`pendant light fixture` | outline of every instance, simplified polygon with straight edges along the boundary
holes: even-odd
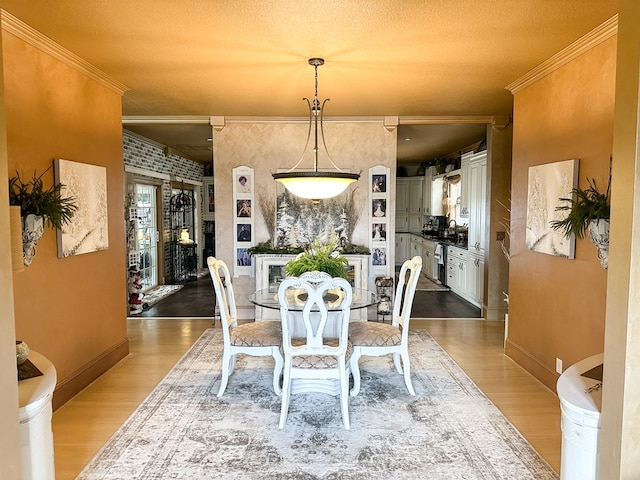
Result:
[[[309,126],[306,144],[302,155],[297,163],[289,171],[273,174],[273,178],[281,183],[294,195],[316,201],[336,196],[343,192],[349,185],[359,179],[359,174],[345,172],[336,166],[329,154],[325,143],[323,127],[323,115],[324,105],[329,99],[325,99],[321,105],[318,96],[318,67],[324,64],[324,58],[310,58],[307,62],[315,68],[315,92],[312,104],[308,98],[302,98],[307,101],[309,112]],[[314,134],[314,140],[312,153],[313,159],[313,170],[296,170],[307,154],[312,130]],[[319,134],[324,153],[335,170],[318,170],[318,159],[320,147]]]

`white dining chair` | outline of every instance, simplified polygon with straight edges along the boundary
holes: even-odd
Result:
[[[361,383],[359,365],[360,356],[380,356],[392,354],[395,367],[399,374],[403,374],[407,389],[411,395],[416,395],[410,377],[410,360],[408,346],[408,335],[411,310],[417,284],[422,266],[422,260],[421,256],[416,256],[404,262],[401,268],[397,284],[391,324],[367,321],[368,322],[351,322],[349,329],[349,339],[353,346],[353,351],[350,362],[351,370],[354,380],[351,395],[355,397],[359,392]]]
[[[350,429],[348,406],[349,359],[351,352],[351,345],[348,340],[348,330],[352,297],[352,288],[348,281],[342,278],[332,278],[329,274],[321,272],[309,272],[297,277],[288,277],[280,284],[278,294],[282,325],[282,341],[284,357],[284,363],[281,410],[279,428],[284,428],[289,408],[292,393],[312,391],[339,395],[343,422],[345,429]],[[301,312],[297,306],[297,311],[290,310],[291,298],[292,294],[305,303]],[[328,312],[326,302],[335,300],[341,296],[342,300],[337,311]],[[334,338],[327,332],[333,329],[332,322],[337,322],[338,337]],[[292,331],[304,332],[302,337],[294,337]],[[303,386],[294,390],[294,382]],[[330,386],[339,383],[339,388],[335,389]]]
[[[238,325],[236,305],[230,272],[225,262],[214,257],[208,257],[207,262],[210,274],[212,279],[219,311],[223,335],[223,350],[221,383],[217,396],[221,398],[226,388],[229,376],[233,373],[237,354],[243,354],[254,356],[273,356],[275,363],[273,377],[273,387],[276,394],[280,396],[281,392],[279,383],[283,364],[283,360],[280,350],[282,338],[281,322],[277,321],[261,321],[242,324]]]

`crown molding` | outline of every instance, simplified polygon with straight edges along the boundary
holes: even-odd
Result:
[[[42,51],[59,60],[83,74],[105,86],[122,96],[129,88],[123,84],[115,80],[80,57],[59,45],[41,33],[31,27],[6,11],[0,8],[0,16],[1,28],[5,31],[12,34]]]
[[[162,116],[142,116],[129,115],[121,117],[123,125],[135,125],[158,124],[210,124],[210,117],[201,115],[184,115]]]
[[[399,117],[399,125],[419,125],[442,124],[490,124],[501,123],[506,116],[482,115],[462,115],[458,116],[405,116]]]
[[[529,86],[583,54],[616,34],[618,29],[618,16],[617,14],[612,17],[550,58],[533,69],[504,88],[510,91],[514,94]]]

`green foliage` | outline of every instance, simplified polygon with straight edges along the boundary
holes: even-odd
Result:
[[[298,247],[285,246],[283,247],[276,247],[272,246],[271,241],[267,240],[256,245],[248,249],[249,254],[253,255],[256,254],[279,254],[283,255],[288,254],[297,254],[302,252],[304,248]]]
[[[66,198],[61,198],[61,189],[65,186],[60,183],[52,185],[49,189],[44,189],[42,178],[51,167],[50,167],[39,176],[34,172],[33,178],[26,183],[21,179],[19,174],[9,179],[9,199],[10,205],[21,206],[21,216],[25,216],[29,214],[44,216],[47,223],[53,227],[60,228],[71,220],[77,209],[74,198],[70,197]]]
[[[348,278],[345,269],[348,265],[348,261],[341,253],[338,247],[338,243],[337,238],[325,244],[321,242],[318,237],[309,245],[308,249],[299,254],[295,259],[287,263],[284,267],[285,273],[289,276],[299,276],[304,273],[314,271],[318,271],[327,273],[333,277],[337,277]]]
[[[588,228],[589,223],[593,220],[602,219],[609,219],[610,215],[610,189],[611,177],[609,181],[605,194],[599,191],[595,180],[587,178],[589,186],[586,190],[578,188],[574,188],[571,192],[575,198],[559,198],[566,204],[556,207],[556,211],[567,211],[568,213],[565,219],[550,222],[551,228],[562,231],[563,235],[568,238],[573,234],[579,239],[583,238]]]

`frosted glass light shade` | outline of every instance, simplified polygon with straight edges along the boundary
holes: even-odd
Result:
[[[359,174],[340,172],[334,172],[298,171],[296,172],[277,173],[273,174],[273,178],[277,181],[281,182],[292,194],[302,198],[317,200],[331,198],[336,196],[343,192],[350,184],[358,180]]]

